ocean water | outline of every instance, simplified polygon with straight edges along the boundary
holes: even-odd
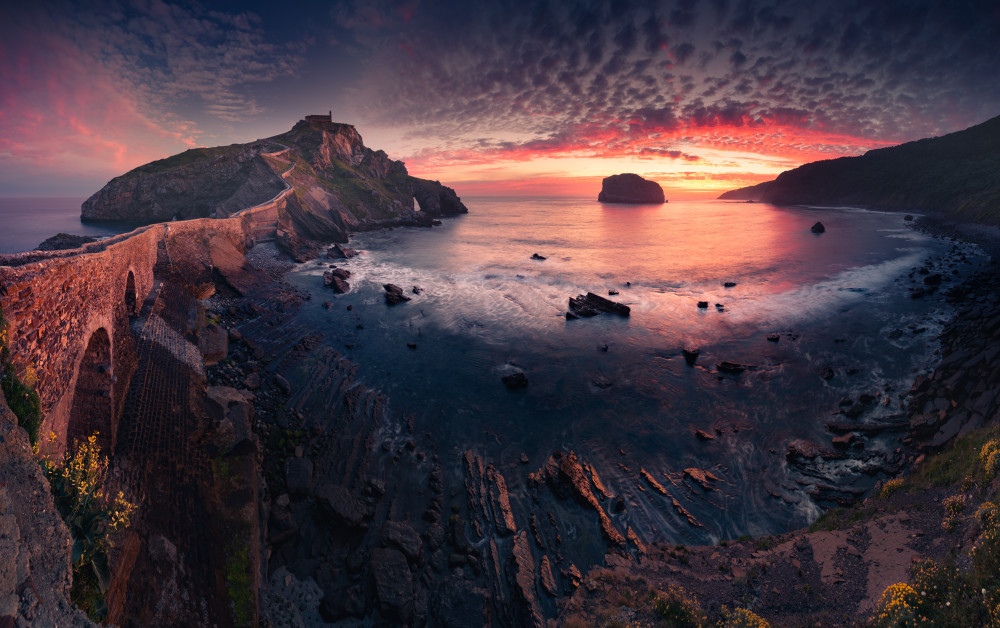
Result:
[[[0,230],[0,253],[15,253],[34,249],[44,240],[61,232],[77,235],[86,235],[101,238],[131,230],[133,226],[116,223],[86,224],[80,222],[80,206],[84,199],[59,197],[47,198],[26,198],[0,197],[0,220],[3,226]]]
[[[513,501],[525,498],[524,481],[555,449],[572,450],[595,467],[610,490],[628,500],[627,521],[644,539],[693,543],[787,530],[809,523],[820,512],[809,494],[811,484],[833,480],[863,488],[875,482],[857,461],[829,465],[824,479],[804,477],[784,461],[789,441],[801,438],[829,448],[831,435],[825,428],[843,396],[855,399],[863,392],[888,396],[860,420],[874,420],[900,411],[899,392],[907,390],[915,374],[933,365],[936,334],[951,312],[940,296],[913,301],[907,291],[923,277],[909,274],[922,264],[937,263],[956,246],[975,257],[975,251],[913,231],[898,214],[846,209],[788,208],[732,202],[674,202],[660,206],[603,205],[584,198],[469,198],[470,214],[450,219],[435,229],[398,229],[356,235],[351,242],[362,254],[337,264],[352,271],[350,293],[338,296],[322,287],[321,275],[331,264],[323,259],[298,266],[290,281],[315,295],[300,312],[337,349],[359,363],[361,379],[389,394],[392,403],[418,413],[418,430],[454,467],[465,448],[482,453],[507,475]],[[606,296],[611,289],[633,309],[628,319],[608,314],[566,321],[567,298],[590,290]],[[643,482],[640,469],[658,479],[705,527],[691,528],[666,499]],[[682,482],[686,468],[704,469],[719,477],[718,490],[704,493]],[[384,304],[382,284],[401,285],[413,301],[390,308]],[[525,390],[508,391],[499,378],[522,370],[530,382]],[[753,366],[741,375],[719,373],[716,364],[724,360]],[[890,451],[899,445],[890,438],[866,442],[867,451]],[[684,362],[681,349],[697,347],[702,352],[694,367]],[[698,428],[719,436],[705,443],[693,434]],[[809,230],[817,220],[827,227],[821,236]],[[820,377],[826,366],[835,370],[832,380]],[[780,333],[779,343],[767,341],[768,333]],[[530,457],[527,466],[517,462],[522,452]]]

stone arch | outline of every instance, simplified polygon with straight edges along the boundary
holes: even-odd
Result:
[[[131,318],[135,318],[139,313],[138,300],[134,272],[130,269],[127,276],[124,297],[127,315]]]
[[[110,454],[113,442],[112,363],[111,341],[107,329],[100,327],[93,332],[88,341],[85,353],[79,366],[66,435],[67,448],[72,447],[73,441],[84,439],[95,433],[99,433],[98,440],[104,454]]]

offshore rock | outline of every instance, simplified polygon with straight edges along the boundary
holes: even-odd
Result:
[[[598,202],[611,203],[652,204],[661,204],[666,202],[662,187],[654,181],[647,180],[638,175],[630,173],[625,173],[605,178],[602,183],[602,189],[598,197]]]
[[[42,251],[46,251],[67,250],[79,248],[85,244],[97,241],[97,238],[89,236],[67,234],[62,232],[43,241],[35,250]]]
[[[384,284],[385,296],[386,303],[389,305],[394,305],[405,302],[410,300],[410,297],[405,296],[401,287],[394,284]]]
[[[449,216],[468,213],[468,209],[457,195],[454,189],[443,185],[438,181],[432,181],[412,178],[413,195],[422,211],[431,216]]]

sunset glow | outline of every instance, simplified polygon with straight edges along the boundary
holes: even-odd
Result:
[[[109,3],[85,11],[69,4],[61,10],[4,9],[0,50],[0,187],[6,195],[90,194],[109,179],[139,165],[194,147],[242,142],[283,132],[304,115],[333,109],[333,119],[356,125],[367,143],[405,161],[412,174],[451,183],[462,194],[592,195],[604,176],[629,170],[659,181],[673,197],[701,196],[770,179],[780,172],[809,161],[863,153],[870,149],[949,132],[983,121],[999,111],[997,48],[976,46],[1000,35],[1000,15],[988,1],[953,10],[942,3],[758,3],[754,6],[688,2],[638,3],[620,8],[535,2],[519,11],[444,2],[338,2],[295,14],[263,3],[217,10],[153,0],[139,3]]]

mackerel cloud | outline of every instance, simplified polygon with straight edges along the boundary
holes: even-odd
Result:
[[[513,150],[495,140],[498,135],[522,138],[523,148],[546,150],[546,143],[587,151],[601,141],[612,154],[632,145],[635,151],[670,150],[669,143],[702,137],[722,148],[755,150],[765,141],[755,130],[781,130],[783,143],[802,142],[802,148],[850,152],[959,129],[1000,114],[1000,5],[996,2],[740,2],[672,2],[571,3],[536,1],[521,3],[408,3],[340,5],[332,15],[367,54],[367,79],[351,92],[368,106],[363,115],[376,123],[407,123],[415,134],[453,138],[457,145],[476,135],[483,150]]]

